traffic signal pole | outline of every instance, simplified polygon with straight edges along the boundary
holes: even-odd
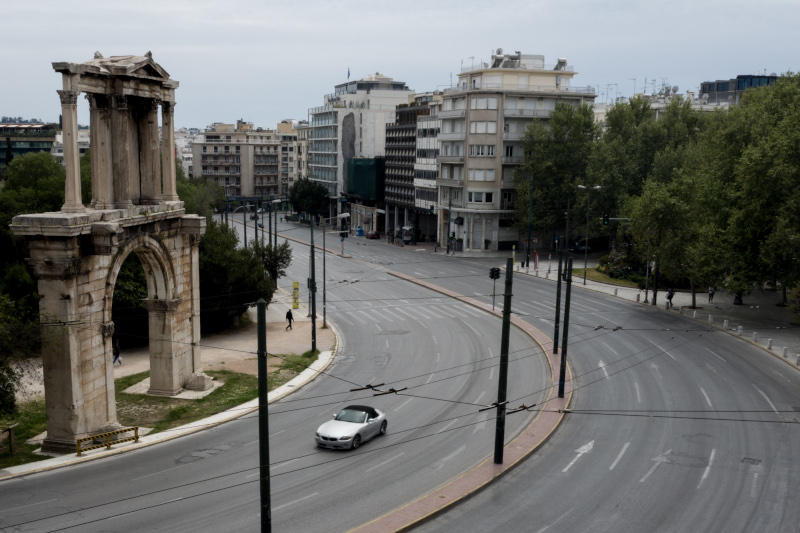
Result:
[[[505,425],[507,386],[508,360],[511,306],[512,292],[513,260],[508,257],[506,267],[503,316],[501,339],[501,345],[496,422],[495,443],[494,464],[503,464],[503,453]]]
[[[565,301],[564,324],[561,358],[560,364],[559,381],[558,398],[564,398],[566,369],[567,363],[567,349],[569,322],[570,303],[571,297],[572,273],[572,258],[567,259],[567,270],[566,293]],[[558,339],[554,340],[557,344]]]
[[[554,355],[558,353],[559,324],[560,316],[562,269],[563,254],[560,248],[558,251],[558,262],[557,285],[556,303],[555,312],[555,318],[553,350]],[[561,245],[565,248],[567,243],[562,241]]]

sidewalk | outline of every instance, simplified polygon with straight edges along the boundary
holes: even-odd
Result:
[[[258,398],[242,405],[217,414],[211,417],[160,433],[141,437],[138,443],[129,442],[116,445],[110,450],[102,449],[84,452],[80,458],[73,454],[67,454],[36,462],[0,470],[0,482],[11,477],[66,466],[121,453],[196,432],[250,413],[258,407]],[[249,309],[250,323],[230,332],[213,335],[201,338],[203,370],[228,370],[257,375],[257,336],[256,309]],[[292,299],[284,294],[282,298],[276,294],[277,301],[271,302],[267,310],[267,352],[274,354],[301,354],[311,349],[310,337],[311,323],[304,305],[293,311],[295,322],[292,330],[286,331],[285,315]],[[287,383],[269,393],[268,399],[270,403],[296,390],[313,379],[331,362],[336,351],[337,337],[333,328],[322,329],[319,318],[317,324],[317,345],[321,352],[317,362]],[[149,370],[150,366],[147,346],[136,350],[122,351],[123,365],[114,366],[115,378]],[[43,385],[40,378],[35,384],[29,384],[22,399],[28,399],[34,395],[43,393]],[[282,362],[279,358],[268,358],[268,371],[275,371]]]
[[[777,291],[760,291],[744,296],[742,305],[733,305],[733,295],[720,291],[715,293],[712,304],[708,302],[707,286],[696,293],[696,309],[690,309],[692,302],[691,292],[677,291],[672,302],[672,308],[667,310],[666,294],[668,287],[660,287],[657,296],[657,307],[668,312],[678,313],[706,324],[710,324],[741,336],[776,355],[783,357],[795,365],[800,354],[800,327],[792,325],[793,315],[789,308],[779,306],[782,294]],[[581,277],[573,275],[573,289],[587,289],[613,295],[627,300],[638,301],[643,305],[652,305],[654,293],[650,289],[647,293],[649,303],[645,304],[645,291],[634,288],[617,286],[587,279],[585,288]],[[555,282],[557,277],[557,262],[547,276],[547,262],[542,262],[538,272],[515,265],[515,273],[537,277]],[[590,262],[589,269],[594,268]]]

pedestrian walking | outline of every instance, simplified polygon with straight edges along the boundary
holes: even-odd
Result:
[[[669,288],[666,297],[668,301],[668,307],[672,308],[672,300],[675,293],[675,292],[673,288]]]
[[[286,314],[286,320],[287,320],[289,324],[288,325],[285,329],[287,330],[291,330],[292,329],[293,315],[291,309],[289,309]]]
[[[713,301],[713,296],[714,298],[715,289],[711,285],[708,289],[708,303],[714,302]]]
[[[113,360],[112,365],[119,361],[120,365],[123,364],[121,356],[121,350],[119,340],[117,337],[113,342],[112,350],[113,354]]]

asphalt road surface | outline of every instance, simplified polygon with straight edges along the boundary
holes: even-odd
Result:
[[[479,408],[496,400],[501,320],[477,309],[386,274],[385,268],[370,261],[337,258],[327,255],[327,316],[341,334],[339,354],[325,375],[270,408],[270,447],[272,514],[274,531],[345,531],[415,499],[473,467],[492,453],[494,434],[493,411],[479,412]],[[259,525],[258,428],[255,414],[170,442],[78,466],[18,478],[0,484],[0,530],[5,531],[252,531]],[[341,408],[352,403],[367,403],[388,413],[389,434],[366,443],[355,452],[322,450],[314,445],[314,430]],[[544,396],[550,373],[539,347],[528,337],[512,327],[510,343],[509,394],[535,391],[532,402]],[[288,299],[292,280],[301,282],[303,302],[308,268],[308,246],[293,243],[294,261],[276,297]],[[533,420],[535,413],[522,413],[507,420],[507,441]],[[407,391],[375,398],[370,391],[350,392],[350,388],[377,383]],[[411,251],[403,255],[415,259]]]

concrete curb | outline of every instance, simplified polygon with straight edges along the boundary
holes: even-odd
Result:
[[[550,410],[540,409],[532,423],[504,447],[504,464],[495,466],[492,456],[462,475],[420,498],[350,531],[359,533],[398,532],[409,531],[445,512],[455,506],[478,494],[492,483],[512,470],[550,439],[561,422],[572,397],[572,371],[568,366],[568,377],[565,392],[569,393],[563,400],[554,396],[557,387],[550,385],[547,398],[540,406],[550,404]],[[502,316],[501,312],[495,311],[487,304],[397,272],[387,271],[391,275],[455,298],[463,302],[498,316]],[[542,349],[550,366],[552,382],[555,381],[556,356],[543,347],[554,342],[541,331],[524,321],[512,317],[512,322],[530,336]]]
[[[23,465],[14,466],[0,471],[0,482],[19,477],[83,463],[94,460],[118,455],[151,446],[205,430],[258,411],[258,398],[250,401],[207,418],[150,436],[141,437],[138,443],[126,443],[110,450],[93,450],[85,453],[79,458],[70,454]],[[289,395],[315,379],[330,365],[337,353],[340,343],[338,330],[328,321],[329,326],[334,333],[335,341],[332,349],[321,353],[317,360],[308,368],[287,383],[268,393],[268,403],[273,403]]]

